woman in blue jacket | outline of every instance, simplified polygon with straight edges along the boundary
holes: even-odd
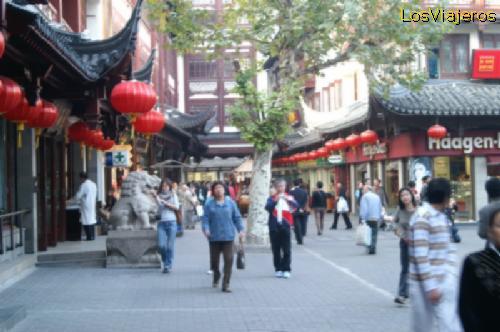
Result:
[[[204,208],[204,213],[202,219],[202,230],[209,241],[210,249],[210,263],[213,274],[213,287],[217,288],[221,275],[219,268],[219,262],[221,253],[223,254],[224,262],[224,273],[222,287],[222,291],[227,293],[231,292],[229,287],[234,255],[233,250],[235,234],[238,230],[240,240],[243,240],[245,235],[240,212],[234,201],[229,197],[225,195],[225,188],[223,182],[213,182],[211,189],[213,198],[206,201]]]

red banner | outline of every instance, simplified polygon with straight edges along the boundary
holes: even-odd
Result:
[[[494,49],[477,49],[473,51],[473,58],[472,79],[500,79],[500,50]]]

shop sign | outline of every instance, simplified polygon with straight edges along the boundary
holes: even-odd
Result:
[[[461,150],[466,154],[470,154],[476,150],[487,149],[500,149],[500,131],[496,138],[491,136],[483,137],[478,136],[474,137],[447,137],[440,140],[435,139],[431,138],[428,139],[428,150],[432,151],[435,150]]]
[[[343,155],[337,154],[333,154],[335,155],[330,155],[327,160],[329,164],[343,164],[345,161],[343,157]]]
[[[297,167],[301,169],[310,168],[315,168],[317,165],[315,160],[309,160],[307,161],[302,161],[297,163]]]
[[[385,142],[384,143],[380,143],[373,145],[364,145],[363,148],[363,155],[366,157],[370,157],[371,159],[374,155],[381,154],[387,154],[387,146]]]
[[[478,49],[473,51],[473,58],[472,79],[500,79],[500,50],[487,49]]]
[[[125,150],[121,150],[123,151],[116,151],[106,152],[105,157],[105,165],[109,167],[128,167],[131,165],[130,160],[129,151]]]
[[[448,157],[435,157],[433,161],[434,163],[434,168],[433,166],[434,172],[434,176],[436,177],[449,179],[450,177],[450,158]]]

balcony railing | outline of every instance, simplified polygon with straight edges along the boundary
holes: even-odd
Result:
[[[26,215],[31,212],[28,210],[23,210],[2,214],[0,216],[0,255],[4,254],[8,251],[12,251],[16,248],[24,246],[23,224],[23,220]]]

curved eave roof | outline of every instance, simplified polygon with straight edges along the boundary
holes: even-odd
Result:
[[[202,134],[207,132],[207,122],[216,116],[215,112],[213,111],[200,112],[193,114],[188,114],[175,110],[167,110],[167,117],[168,115],[167,121],[180,128],[190,131]]]
[[[113,36],[107,39],[96,41],[89,40],[82,37],[81,33],[69,32],[56,27],[53,23],[47,21],[41,14],[29,7],[10,2],[7,3],[7,14],[15,21],[22,19],[23,21],[28,22],[28,31],[24,31],[26,36],[30,36],[30,31],[35,34],[44,41],[70,63],[73,67],[85,80],[93,82],[100,79],[113,69],[121,64],[127,55],[134,52],[136,43],[142,0],[138,0],[129,20],[122,30]]]
[[[155,57],[156,49],[153,49],[148,59],[141,69],[138,70],[133,73],[133,78],[139,81],[147,82],[151,82],[152,70],[153,70]]]
[[[500,85],[496,84],[477,83],[469,81],[452,81],[430,80],[418,91],[411,91],[401,86],[392,88],[388,98],[384,99],[380,94],[373,97],[388,111],[402,115],[429,116],[496,116],[500,115]]]

